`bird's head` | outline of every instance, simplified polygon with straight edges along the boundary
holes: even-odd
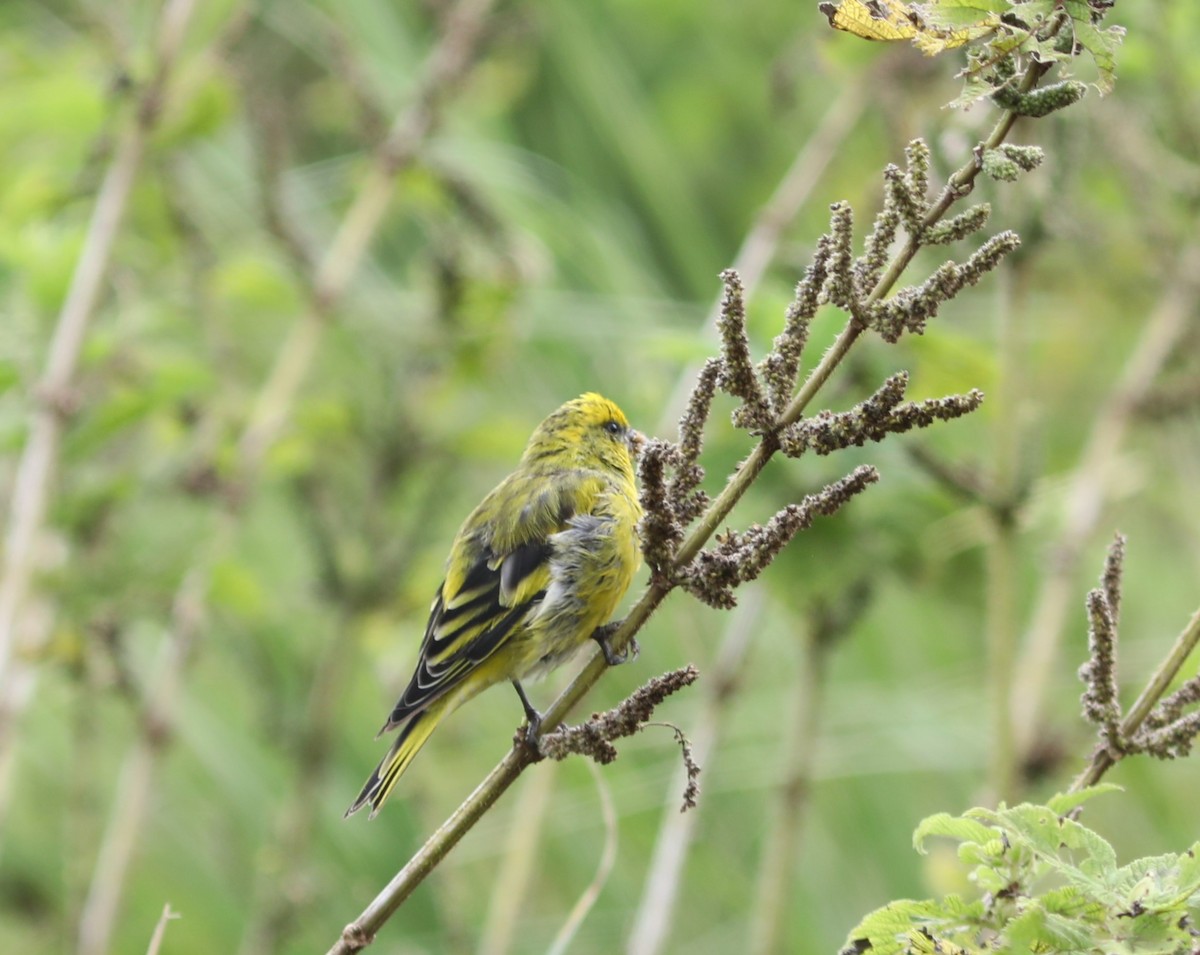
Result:
[[[634,473],[633,462],[644,440],[641,434],[634,430],[619,407],[612,401],[596,393],[587,393],[564,404],[545,419],[535,430],[526,448],[523,459],[527,463],[562,465],[615,472],[632,479]]]

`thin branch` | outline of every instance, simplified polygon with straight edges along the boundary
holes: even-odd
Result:
[[[664,807],[637,912],[634,916],[626,945],[626,955],[653,955],[663,950],[675,917],[676,905],[684,868],[700,816],[698,811],[681,813],[678,808],[678,797],[686,770],[674,773],[664,796]],[[711,771],[714,750],[741,677],[752,638],[759,628],[765,599],[760,588],[751,588],[744,593],[741,603],[730,616],[715,663],[708,677],[700,711],[693,721],[692,744],[695,760]]]
[[[173,912],[169,904],[164,905],[163,910],[152,934],[146,955],[159,955],[168,923],[173,920],[180,918],[179,913]]]
[[[597,763],[588,763],[599,794],[601,814],[605,829],[605,841],[594,877],[576,902],[548,949],[548,955],[563,955],[568,949],[584,919],[594,906],[614,867],[617,855],[618,837],[617,816],[609,787]]]
[[[1018,492],[1021,440],[1019,419],[1022,371],[1023,367],[1019,324],[1023,302],[1014,302],[1016,279],[1011,275],[1001,275],[996,304],[998,360],[989,507],[987,511],[991,532],[987,546],[986,608],[987,678],[990,732],[988,785],[992,802],[1013,801],[1018,775],[1017,755],[1010,706],[1014,665],[1020,635],[1016,614],[1018,569],[1017,530],[1012,508]]]
[[[547,811],[557,775],[552,765],[531,775],[521,792],[513,812],[503,857],[497,870],[493,889],[489,894],[488,910],[477,949],[478,955],[504,955],[511,950],[519,913],[530,889],[536,868],[535,862],[543,828],[548,817]]]
[[[63,429],[75,402],[73,382],[80,351],[97,307],[112,259],[113,247],[141,164],[146,143],[159,117],[163,98],[196,0],[167,0],[159,18],[154,73],[138,100],[136,111],[121,133],[98,194],[91,219],[53,335],[42,379],[36,390],[36,406],[31,415],[29,435],[17,467],[10,507],[0,588],[0,707],[3,703],[8,666],[18,642],[23,609],[31,581],[39,567],[38,545],[58,464]],[[0,749],[7,747],[7,734],[0,725]]]

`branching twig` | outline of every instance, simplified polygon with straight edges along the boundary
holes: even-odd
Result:
[[[603,713],[595,713],[584,723],[568,727],[562,727],[538,738],[538,751],[541,756],[560,761],[574,754],[587,756],[599,764],[609,764],[619,755],[612,741],[628,737],[641,730],[651,718],[656,707],[672,694],[695,682],[699,674],[693,665],[688,666],[651,679],[616,707]]]
[[[164,905],[163,910],[153,932],[148,946],[146,955],[159,955],[167,926],[170,921],[180,918],[179,913],[173,912],[169,904]]]
[[[196,0],[166,0],[159,20],[152,76],[139,97],[133,116],[121,132],[99,192],[66,298],[57,321],[42,379],[37,387],[27,440],[17,467],[4,546],[4,560],[0,586],[0,712],[5,709],[7,668],[18,642],[23,607],[32,578],[38,570],[38,546],[58,462],[63,429],[76,404],[73,385],[77,362],[89,325],[95,313],[112,258],[112,250],[141,164],[146,143],[160,117],[163,100]],[[8,745],[4,716],[0,713],[0,751]]]
[[[1122,716],[1117,693],[1116,654],[1120,581],[1125,541],[1119,534],[1109,552],[1100,587],[1089,592],[1087,603],[1089,619],[1089,659],[1079,671],[1086,685],[1083,701],[1084,716],[1097,727],[1101,741],[1087,767],[1072,784],[1071,792],[1094,786],[1117,761],[1139,752],[1167,760],[1188,754],[1200,731],[1200,710],[1184,714],[1184,709],[1200,701],[1200,675],[1189,680],[1163,700],[1163,696],[1200,640],[1200,610],[1196,611],[1129,711]]]

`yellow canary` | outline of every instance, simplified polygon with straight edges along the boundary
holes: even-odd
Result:
[[[642,514],[636,490],[633,458],[642,439],[615,403],[593,392],[563,404],[533,432],[516,470],[491,491],[465,521],[451,546],[445,577],[434,598],[414,674],[379,734],[400,728],[398,736],[347,812],[347,816],[369,803],[375,816],[407,766],[443,717],[489,686],[508,680],[514,684],[534,733],[541,718],[529,701],[519,681],[546,673],[574,654],[614,612],[642,561],[635,528]],[[596,636],[609,662],[618,662],[604,636]]]

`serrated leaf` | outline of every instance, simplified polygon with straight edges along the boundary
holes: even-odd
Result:
[[[1045,910],[1042,934],[1051,946],[1060,951],[1090,951],[1095,949],[1099,940],[1095,929],[1078,920]]]
[[[937,0],[929,3],[907,3],[902,0],[841,0],[819,4],[819,10],[826,15],[832,27],[867,40],[880,41],[897,41],[910,40],[928,57],[962,46],[995,30],[1000,24],[1000,12],[1009,7],[1008,3],[995,0]],[[943,6],[950,11],[942,18]]]
[[[960,895],[956,893],[950,893],[943,897],[941,905],[943,917],[955,921],[967,921],[976,919],[982,916],[984,909],[982,900],[967,901]]]
[[[818,8],[828,19],[833,28],[867,40],[878,41],[894,41],[911,39],[915,35],[916,29],[908,4],[887,0],[842,0],[838,2],[820,3]]]
[[[961,843],[958,847],[958,858],[966,864],[977,864],[995,866],[1004,854],[1004,842],[999,839],[992,839],[985,843],[967,842]]]
[[[1063,0],[1062,7],[1071,18],[1074,37],[1077,43],[1089,53],[1096,65],[1098,73],[1096,85],[1102,96],[1111,91],[1115,83],[1115,52],[1125,37],[1124,27],[1112,26],[1102,29],[1093,24],[1091,5],[1084,0]]]
[[[997,17],[1013,9],[1010,0],[928,0],[912,4],[923,14],[927,23],[943,27],[967,26],[979,23],[992,17]]]
[[[1048,913],[1054,913],[1065,917],[1103,920],[1107,911],[1102,904],[1091,897],[1076,885],[1066,885],[1049,890],[1041,896],[1041,903]]]
[[[1172,955],[1193,950],[1192,941],[1188,930],[1180,926],[1180,919],[1184,912],[1177,910],[1170,912],[1141,914],[1136,917],[1126,917],[1121,924],[1128,929],[1121,932],[1119,937],[1125,950],[1136,952],[1140,955]]]
[[[1007,874],[999,872],[994,868],[985,864],[978,867],[971,874],[972,879],[982,892],[995,894],[1001,892],[1009,886],[1011,879]]]
[[[1198,842],[1179,857],[1179,865],[1177,877],[1178,886],[1181,892],[1186,891],[1190,897],[1200,892],[1200,842]]]
[[[1076,792],[1060,793],[1050,798],[1047,802],[1047,807],[1060,816],[1068,813],[1096,796],[1114,792],[1124,791],[1121,786],[1111,783],[1101,783]]]
[[[941,912],[940,903],[935,900],[915,900],[902,899],[893,902],[868,914],[847,936],[851,943],[862,938],[869,940],[873,955],[890,955],[903,952],[906,948],[905,939],[917,919],[938,918]]]
[[[927,55],[933,55],[972,42],[996,31],[1001,25],[1000,15],[1011,9],[1011,4],[1006,0],[934,0],[930,2],[914,4],[914,9],[922,15],[924,30],[914,38],[915,45]]]
[[[1117,867],[1116,853],[1111,844],[1096,832],[1072,819],[1063,819],[1061,826],[1064,844],[1071,849],[1080,850],[1085,853],[1085,858],[1080,861],[1079,866],[1080,870],[1090,877],[1102,879],[1105,885],[1111,884],[1111,878]]]
[[[1004,926],[1002,939],[1004,951],[1018,955],[1044,949],[1046,940],[1043,934],[1046,914],[1038,905],[1034,905],[1010,921]]]
[[[1153,883],[1159,885],[1169,882],[1174,886],[1179,867],[1180,857],[1175,853],[1144,857],[1133,861],[1117,870],[1114,877],[1114,884],[1128,891],[1140,883]]]
[[[940,813],[922,820],[914,832],[913,839],[913,848],[922,854],[926,851],[924,847],[925,840],[932,836],[941,836],[966,842],[985,843],[992,841],[996,836],[995,831],[987,826],[968,818],[951,816],[947,813]]]
[[[1000,812],[998,825],[1006,831],[1014,842],[1019,841],[1040,855],[1055,856],[1064,841],[1063,825],[1065,821],[1056,813],[1047,807],[1025,803]]]
[[[905,951],[911,955],[971,955],[970,949],[957,944],[946,937],[934,934],[923,928],[916,928],[909,931]]]

